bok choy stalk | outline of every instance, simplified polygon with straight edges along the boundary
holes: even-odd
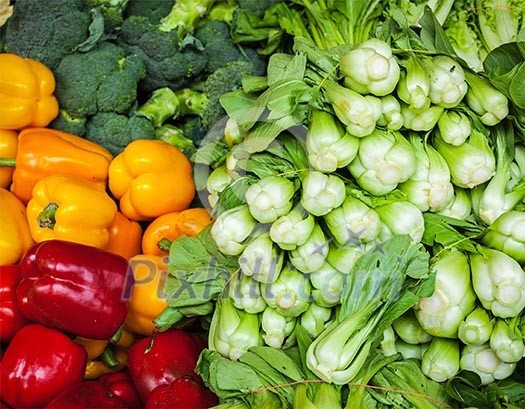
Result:
[[[416,317],[424,330],[434,336],[448,338],[457,338],[459,326],[465,318],[476,306],[476,295],[471,284],[469,261],[465,253],[455,249],[450,249],[433,261],[431,267],[436,272],[434,292],[430,297],[421,297],[414,308]]]
[[[374,244],[364,245],[352,243],[348,243],[344,245],[338,245],[332,240],[329,245],[329,249],[326,261],[340,272],[344,274],[348,274],[358,259]]]
[[[389,130],[398,130],[402,128],[403,124],[403,117],[401,113],[401,105],[397,98],[394,95],[390,94],[380,98],[382,106],[382,112],[380,116],[377,121],[377,125],[385,127]]]
[[[315,217],[309,213],[298,203],[290,212],[285,215],[281,216],[271,224],[269,232],[270,237],[282,250],[292,250],[305,243],[312,232],[315,224]]]
[[[221,166],[214,169],[208,176],[206,182],[206,187],[209,193],[208,200],[209,205],[213,208],[217,205],[219,193],[221,193],[225,188],[229,186],[232,181],[232,179],[227,170],[225,166]]]
[[[428,109],[421,111],[414,111],[407,105],[401,102],[401,112],[403,119],[403,128],[415,131],[430,131],[435,127],[444,110],[443,106],[431,105]]]
[[[460,365],[460,369],[474,372],[480,377],[481,385],[487,385],[497,380],[508,378],[515,371],[516,363],[506,363],[499,359],[495,353],[490,347],[488,343],[480,345],[466,345],[461,352]]]
[[[421,359],[424,352],[429,346],[429,342],[422,344],[410,344],[398,338],[395,342],[395,346],[398,353],[400,353],[405,360],[413,358],[417,359]]]
[[[286,346],[287,340],[293,332],[297,321],[296,317],[290,317],[282,315],[274,308],[267,306],[261,315],[261,326],[263,333],[263,338],[266,345],[276,348],[282,348]]]
[[[510,210],[499,216],[488,228],[485,232],[481,240],[483,244],[494,249],[499,250],[510,256],[523,265],[525,262],[525,212],[514,210]]]
[[[494,316],[502,318],[508,318],[516,316],[522,312],[525,307],[525,273],[517,261],[503,252],[498,250],[492,249],[482,246],[478,246],[478,252],[470,254],[470,262],[472,277],[472,282],[474,290],[483,307],[491,311]]]
[[[237,308],[252,314],[256,314],[265,310],[266,306],[266,303],[263,298],[260,291],[260,283],[254,280],[253,278],[246,275],[241,271],[238,271],[233,273],[230,279],[228,296],[232,301],[233,305]]]
[[[245,193],[246,202],[253,217],[258,221],[262,223],[268,223],[273,222],[290,211],[293,205],[292,198],[295,192],[295,188],[293,182],[283,176],[273,175],[262,178],[257,182],[249,186]]]
[[[437,122],[437,126],[443,141],[454,146],[458,146],[465,142],[470,134],[471,130],[471,126],[469,118],[461,111],[452,109],[447,109],[441,114]]]
[[[311,292],[313,300],[319,305],[325,307],[333,307],[340,303],[341,295],[345,280],[345,275],[331,265],[328,261],[325,261],[321,267],[310,273],[310,281],[312,286],[312,290]]]
[[[329,251],[329,242],[320,225],[316,223],[310,235],[305,243],[288,252],[288,259],[291,264],[295,268],[303,273],[310,273],[316,270],[322,266],[326,259]]]
[[[308,309],[311,299],[311,285],[308,276],[303,274],[292,266],[285,264],[277,280],[272,283],[265,283],[261,284],[261,292],[267,304],[275,309],[282,315],[290,317],[297,317]]]
[[[494,153],[489,144],[488,136],[479,129],[473,128],[467,141],[458,146],[451,145],[445,142],[439,131],[434,132],[433,145],[446,161],[450,171],[452,183],[458,187],[467,188],[472,188],[488,181],[494,175],[496,166],[496,159]]]
[[[460,364],[460,347],[458,339],[443,338],[439,337],[434,337],[431,341],[427,349],[423,353],[421,361],[421,368],[423,373],[431,379],[437,382],[444,382],[452,378],[459,372]]]
[[[458,337],[464,344],[475,345],[481,345],[486,343],[489,341],[494,325],[494,319],[489,312],[489,311],[481,306],[477,306],[472,312],[468,314],[460,324],[458,331]]]
[[[241,205],[236,207],[229,209],[218,215],[211,228],[211,235],[218,248],[223,254],[230,255],[239,255],[244,249],[246,245],[246,241],[250,236],[254,230],[257,224],[250,211],[248,205]]]
[[[470,194],[468,190],[455,186],[454,189],[454,195],[452,201],[439,211],[436,213],[443,215],[461,220],[463,220],[470,216],[472,211],[472,204],[470,198]]]
[[[420,242],[424,232],[425,223],[422,211],[415,205],[408,201],[392,201],[374,209],[379,216],[382,228],[379,237],[380,240],[385,240],[397,234],[405,234],[409,235],[414,243]]]
[[[403,341],[409,344],[421,344],[429,342],[432,340],[433,336],[423,329],[416,317],[413,309],[409,309],[392,323],[393,328],[398,337]]]
[[[377,238],[381,230],[381,221],[377,212],[358,199],[348,195],[341,206],[334,209],[323,217],[323,219],[331,235],[337,244],[342,245],[350,243],[370,242]]]
[[[430,80],[430,89],[429,96],[432,103],[445,108],[452,108],[457,106],[461,101],[467,92],[468,86],[465,77],[465,72],[457,61],[450,57],[445,55],[437,55],[429,58],[425,58],[421,60]]]
[[[500,92],[490,84],[489,80],[477,74],[466,71],[466,79],[469,85],[465,100],[468,106],[479,116],[482,123],[488,126],[493,126],[497,124],[507,116],[509,112],[508,99]]]
[[[332,172],[339,168],[347,166],[356,156],[359,146],[359,138],[349,134],[345,130],[339,122],[337,118],[330,113],[316,109],[312,109],[310,113],[310,118],[306,140],[306,145],[309,163],[317,170],[321,172]]]
[[[246,246],[239,257],[239,265],[241,270],[244,275],[252,277],[255,281],[263,283],[270,283],[275,281],[278,277],[282,267],[284,259],[284,253],[272,240],[265,229],[256,233],[256,235]]]
[[[417,56],[411,52],[407,58],[402,60],[400,63],[404,69],[401,72],[399,81],[396,88],[398,98],[408,105],[408,109],[413,112],[421,112],[427,110],[430,106],[430,79],[421,61],[421,57]]]
[[[232,360],[236,360],[247,351],[250,347],[255,346],[262,345],[263,341],[259,331],[259,315],[246,312],[235,307],[231,299],[227,298],[220,298],[217,303],[212,318],[208,338],[208,342],[209,348]]]
[[[300,315],[299,320],[301,325],[309,334],[313,339],[317,337],[326,327],[331,321],[333,310],[332,312],[332,308],[320,306],[314,302],[309,304],[309,308],[305,312]]]
[[[447,164],[443,157],[429,144],[424,141],[420,135],[415,134],[410,134],[409,140],[414,149],[416,160],[416,169],[414,173],[407,181],[400,184],[399,189],[407,195],[409,201],[414,204],[422,211],[438,212],[452,201],[454,193],[454,188],[451,182],[450,172]]]
[[[400,68],[396,59],[393,55],[389,44],[377,38],[371,38],[361,43],[356,47],[341,56],[339,62],[340,73],[343,77],[345,86],[361,94],[372,94],[378,96],[384,96],[392,93],[398,82],[400,74]]]
[[[499,359],[507,363],[516,363],[524,357],[525,350],[525,346],[521,332],[504,320],[499,318],[497,318],[495,322],[493,330],[490,337],[489,344],[491,348]]]
[[[341,205],[345,199],[346,191],[345,185],[342,179],[337,174],[326,174],[313,170],[308,172],[302,181],[302,187],[300,203],[308,212],[315,216],[322,216],[328,213],[333,209]]]
[[[376,128],[371,134],[361,139],[357,157],[352,161],[348,167],[352,175],[361,188],[373,195],[380,196],[391,192],[401,183],[406,181],[412,176],[416,169],[416,162],[414,150],[410,144],[399,131],[389,131]]]

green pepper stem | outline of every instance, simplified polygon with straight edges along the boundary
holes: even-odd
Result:
[[[166,238],[164,238],[157,242],[157,247],[162,251],[169,252],[172,243],[173,242]]]
[[[117,366],[121,363],[116,359],[113,347],[109,344],[104,350],[100,356],[99,359],[105,364],[109,367],[112,368]]]
[[[15,167],[16,165],[16,159],[14,158],[0,158],[0,167]]]
[[[49,203],[37,217],[37,221],[40,228],[48,228],[52,230],[54,229],[56,221],[55,216],[58,208],[58,204],[54,203]]]

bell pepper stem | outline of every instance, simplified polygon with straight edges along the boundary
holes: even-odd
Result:
[[[15,167],[16,165],[16,159],[14,158],[0,158],[0,167]]]
[[[58,208],[58,204],[54,203],[49,203],[37,217],[39,227],[44,228],[48,228],[53,230],[56,222],[55,215]]]
[[[173,242],[166,238],[164,238],[157,242],[157,247],[162,251],[169,252],[172,243]]]
[[[112,368],[117,366],[121,363],[116,359],[113,347],[109,344],[104,350],[100,356],[99,359],[109,367]]]
[[[110,338],[110,342],[114,344],[119,342],[119,341],[121,338],[123,331],[123,326],[124,325],[120,326],[116,333]]]

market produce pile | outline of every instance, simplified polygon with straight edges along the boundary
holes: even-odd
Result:
[[[17,0],[0,33],[0,143],[2,245],[0,275],[12,316],[1,332],[0,399],[12,407],[63,407],[90,392],[97,400],[82,407],[351,408],[516,408],[525,406],[525,64],[525,7],[519,0],[367,1],[333,0],[251,1]],[[38,394],[23,376],[12,376],[24,364],[28,375],[44,361],[59,361],[55,345],[62,345],[73,361],[66,377],[55,375]],[[34,337],[56,339],[37,355],[27,344]],[[124,376],[132,396],[110,386],[109,375]]]

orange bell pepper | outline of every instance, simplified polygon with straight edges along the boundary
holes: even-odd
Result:
[[[130,219],[141,221],[151,220],[163,214],[188,208],[195,195],[195,185],[193,180],[191,163],[181,150],[161,140],[135,140],[113,159],[109,167],[109,188],[112,194],[119,200],[121,212]]]
[[[14,158],[17,152],[18,142],[18,136],[16,131],[12,130],[8,130],[0,129],[0,158]],[[0,166],[0,188],[7,188],[11,184],[14,167],[10,166]]]
[[[8,53],[1,53],[0,58],[0,129],[21,129],[27,127],[45,127],[58,115],[59,109],[58,101],[54,95],[56,82],[53,72],[45,65],[35,60]]]
[[[165,258],[158,256],[140,254],[128,260],[133,273],[135,281],[128,302],[128,313],[124,325],[127,330],[137,334],[149,336],[154,332],[155,327],[154,321],[157,317],[168,305],[164,292],[165,281],[167,274],[167,266]]]
[[[33,196],[27,205],[27,218],[33,239],[37,242],[53,239],[64,240],[88,245],[103,249],[108,247],[110,234],[109,230],[117,212],[117,206],[114,200],[98,185],[85,180],[71,176],[59,175],[52,175],[38,181],[33,190]]]
[[[131,220],[125,217],[121,212],[117,212],[115,217],[109,228],[109,243],[106,250],[120,255],[127,259],[132,257],[141,253],[141,244],[143,232],[141,225],[136,221]]]
[[[0,265],[9,265],[17,263],[28,249],[34,244],[26,216],[26,207],[16,196],[4,188],[0,188]]]
[[[47,176],[58,174],[76,176],[90,181],[106,188],[109,164],[113,158],[110,152],[101,146],[75,135],[47,128],[28,128],[21,131],[18,136],[18,148],[15,160],[0,158],[0,166],[7,164],[15,167],[12,184],[10,190],[25,203],[31,198],[33,188],[37,181]]]
[[[182,235],[193,237],[198,234],[201,230],[212,222],[212,218],[207,210],[203,208],[190,208],[179,212],[173,212],[162,215],[152,221],[145,229],[142,239],[142,250],[144,254],[161,256],[165,256],[169,254],[169,248],[173,240]]]

